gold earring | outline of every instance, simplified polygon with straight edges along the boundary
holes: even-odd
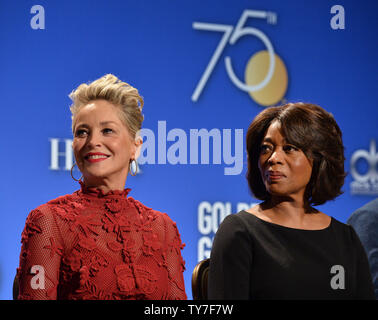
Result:
[[[76,179],[73,175],[73,170],[76,165],[77,167],[77,165],[75,162],[71,168],[70,172],[72,179],[78,182],[82,180],[83,176],[82,176],[78,179]]]

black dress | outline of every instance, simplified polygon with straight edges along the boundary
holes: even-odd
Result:
[[[305,230],[286,227],[265,221],[245,211],[227,216],[220,226],[215,236],[211,253],[208,295],[209,299],[322,299],[374,299],[374,292],[367,257],[358,237],[353,228],[332,218],[330,224],[327,228],[319,230]]]

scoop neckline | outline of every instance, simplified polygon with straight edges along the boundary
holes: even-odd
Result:
[[[301,229],[289,227],[275,223],[264,220],[256,216],[255,214],[247,212],[246,210],[242,210],[241,212],[253,217],[259,221],[260,221],[265,224],[278,228],[289,230],[297,231],[302,232],[320,232],[330,230],[334,222],[334,219],[331,215],[330,219],[331,218],[329,225],[327,227],[320,229]]]

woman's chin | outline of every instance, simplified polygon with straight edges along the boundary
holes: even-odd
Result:
[[[286,190],[282,190],[281,188],[274,187],[272,188],[267,189],[268,193],[272,196],[278,198],[284,198],[289,196],[288,192]]]
[[[276,185],[271,185],[267,187],[266,188],[269,193],[270,194],[274,196],[282,196],[286,195],[286,194],[285,190],[281,190],[283,189]]]
[[[91,184],[95,184],[106,179],[108,175],[106,173],[98,172],[85,172],[87,173],[83,173],[84,182],[87,183]]]

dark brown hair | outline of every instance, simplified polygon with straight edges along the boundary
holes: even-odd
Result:
[[[258,166],[261,143],[265,135],[268,128],[273,121],[279,121],[281,127],[280,132],[286,139],[289,144],[292,144],[301,149],[308,158],[313,160],[313,164],[312,175],[306,191],[306,197],[310,205],[319,205],[335,198],[342,193],[341,189],[346,175],[344,169],[344,148],[342,140],[342,133],[332,114],[326,111],[319,106],[307,103],[290,103],[282,106],[267,108],[257,115],[250,125],[246,135],[246,140],[248,163],[247,179],[251,191],[256,198],[262,200],[268,200],[270,196],[263,183]]]

